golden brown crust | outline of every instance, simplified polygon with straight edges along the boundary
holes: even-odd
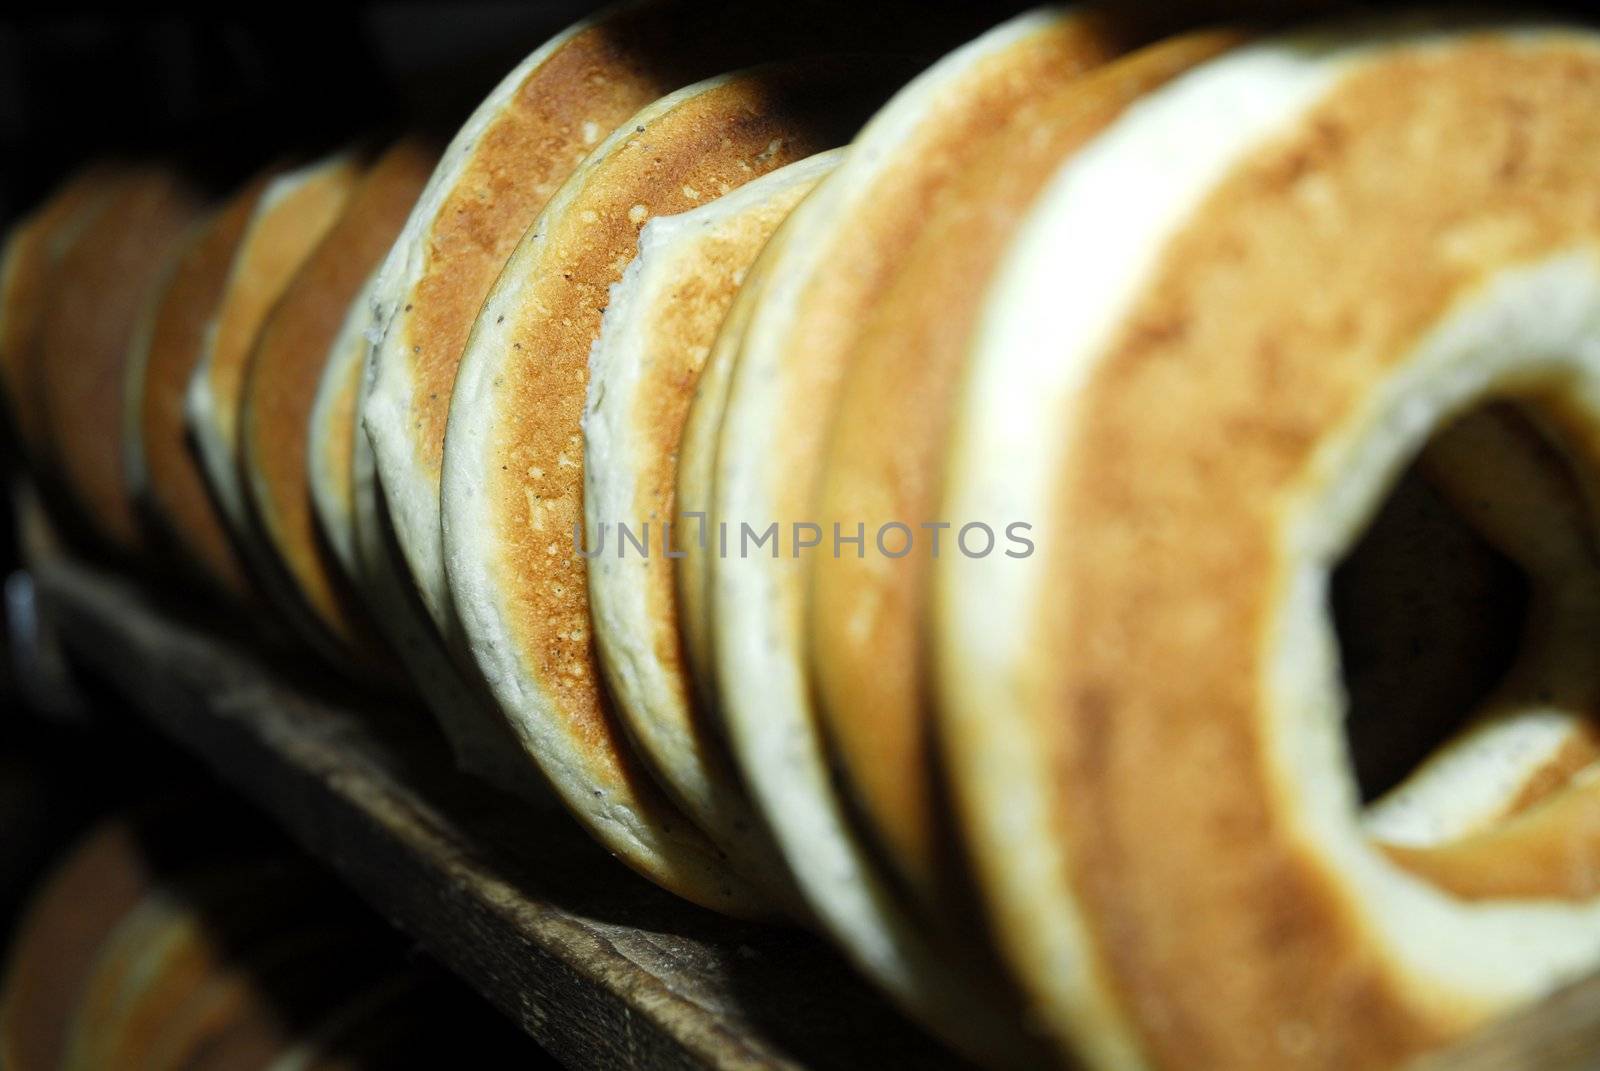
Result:
[[[511,260],[474,331],[453,404],[446,470],[445,535],[461,541],[453,550],[452,591],[473,648],[509,720],[576,815],[634,867],[687,898],[736,913],[770,913],[772,907],[755,891],[763,875],[732,875],[721,853],[670,806],[633,754],[600,689],[590,624],[585,568],[571,540],[583,514],[582,421],[589,357],[612,285],[636,253],[638,232],[651,214],[671,214],[848,138],[905,73],[897,63],[819,60],[765,68],[709,81],[661,99],[616,133],[557,194]]]
[[[388,149],[352,191],[346,209],[296,274],[266,322],[252,352],[241,399],[240,445],[245,487],[256,520],[307,606],[340,643],[374,661],[383,657],[356,593],[350,588],[316,524],[312,509],[308,461],[310,412],[324,363],[350,304],[398,234],[438,155],[425,139],[407,139]]]
[[[160,168],[143,168],[131,174],[92,223],[83,229],[63,256],[42,328],[37,376],[38,405],[45,423],[46,457],[92,534],[116,551],[131,555],[141,543],[125,472],[120,430],[123,422],[126,363],[138,316],[151,298],[182,235],[197,219],[202,208],[198,197],[177,174]]]
[[[598,332],[608,290],[631,258],[639,230],[650,215],[678,214],[706,198],[847,139],[870,101],[881,97],[888,80],[820,62],[735,78],[669,112],[586,176],[581,198],[549,223],[540,270],[521,296],[529,315],[510,332],[512,348],[534,355],[510,367],[496,393],[501,414],[537,414],[537,419],[502,419],[495,428],[492,453],[501,463],[489,478],[500,556],[495,568],[528,664],[595,759],[590,775],[600,783],[627,783],[649,792],[628,756],[628,747],[601,696],[592,643],[584,562],[571,553],[571,534],[582,521],[582,466],[581,427],[589,350]]]
[[[1032,92],[1007,115],[988,114],[990,146],[937,197],[849,357],[831,430],[817,521],[825,531],[865,521],[868,533],[891,521],[910,525],[914,548],[903,557],[818,554],[812,558],[809,634],[819,711],[848,783],[891,861],[924,899],[948,890],[950,832],[936,797],[924,644],[917,624],[925,615],[930,545],[920,523],[936,521],[940,463],[955,379],[982,300],[983,287],[1023,212],[1060,161],[1109,123],[1141,94],[1235,42],[1236,35],[1218,33],[1175,39],[1081,76],[1031,77]]]
[[[1462,1030],[1470,1019],[1403,988],[1319,860],[1284,816],[1256,709],[1285,560],[1270,534],[1313,450],[1485,269],[1563,251],[1600,235],[1592,177],[1600,165],[1600,64],[1593,50],[1558,45],[1514,47],[1479,39],[1437,51],[1411,51],[1355,72],[1294,126],[1232,171],[1171,243],[1080,397],[1053,515],[1072,537],[1051,550],[1050,592],[1039,624],[1037,678],[1054,703],[1037,737],[1052,742],[1062,795],[1055,815],[1072,857],[1071,879],[1118,993],[1137,1016],[1151,1061],[1164,1066],[1387,1067]],[[1286,1022],[1303,1027],[1289,1047],[1278,1027]],[[1150,755],[1161,755],[1162,777],[1151,777]]]
[[[398,310],[390,330],[403,332],[413,376],[413,440],[423,469],[437,479],[455,374],[479,307],[527,227],[580,160],[619,123],[651,101],[692,79],[678,62],[659,63],[663,42],[673,38],[663,22],[673,5],[646,5],[579,32],[529,74],[506,109],[479,138],[468,167],[443,203],[429,232],[426,267]]]
[[[251,582],[208,488],[190,444],[184,409],[186,388],[203,355],[207,329],[222,300],[233,260],[270,175],[263,175],[234,195],[205,225],[180,256],[170,280],[153,313],[143,378],[139,387],[138,440],[145,476],[140,506],[149,542],[183,565],[196,569],[216,586],[244,601],[252,597]]]

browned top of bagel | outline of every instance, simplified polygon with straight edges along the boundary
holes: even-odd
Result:
[[[189,386],[186,415],[203,447],[210,442],[212,456],[202,455],[213,490],[223,495],[230,521],[242,524],[243,518],[230,515],[240,506],[238,480],[238,417],[245,376],[258,335],[293,277],[339,217],[367,162],[358,154],[346,152],[274,178],[259,201],[229,270],[221,302],[209,328],[205,357]]]

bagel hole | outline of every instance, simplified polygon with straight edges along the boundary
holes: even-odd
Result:
[[[1400,784],[1478,714],[1516,666],[1523,652],[1535,579],[1491,538],[1473,509],[1518,509],[1519,522],[1532,525],[1587,524],[1587,515],[1570,507],[1580,500],[1579,484],[1569,462],[1524,404],[1492,400],[1438,429],[1397,481],[1364,532],[1333,572],[1330,595],[1347,704],[1345,732],[1362,804],[1367,806]],[[1514,436],[1524,457],[1568,497],[1568,510],[1506,494],[1507,471],[1470,463],[1496,444],[1481,434],[1486,428]]]

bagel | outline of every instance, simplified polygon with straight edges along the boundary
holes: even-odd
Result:
[[[438,156],[425,138],[406,138],[382,152],[350,192],[345,208],[287,285],[254,344],[239,397],[239,453],[247,511],[270,554],[269,590],[278,593],[284,608],[324,650],[374,669],[388,661],[354,590],[348,587],[312,516],[310,474],[315,445],[309,437],[310,412],[319,379],[332,344],[364,282],[390,247]]]
[[[615,533],[611,548],[588,560],[586,571],[597,658],[617,714],[640,754],[677,805],[741,864],[783,866],[742,789],[722,747],[692,704],[692,687],[682,662],[671,562],[676,541],[670,537],[678,446],[695,382],[734,295],[771,232],[815,183],[838,165],[845,150],[834,150],[795,162],[685,213],[654,218],[640,231],[637,256],[614,286],[591,355],[583,428],[584,466],[583,504],[588,545],[605,544],[604,530]]]
[[[142,543],[124,466],[120,438],[127,362],[138,317],[166,276],[181,239],[203,210],[199,196],[183,177],[165,167],[145,166],[130,170],[91,221],[81,228],[62,255],[41,318],[38,360],[33,370],[43,441],[44,471],[56,481],[71,514],[102,547],[123,556],[135,555]]]
[[[650,214],[671,215],[845,139],[883,96],[901,65],[882,61],[801,61],[708,80],[669,95],[638,113],[605,140],[552,198],[514,254],[479,316],[458,372],[445,449],[442,522],[454,610],[484,678],[530,757],[589,830],[645,875],[699,903],[748,914],[757,904],[731,883],[722,848],[710,844],[656,791],[620,733],[598,677],[581,548],[569,545],[582,526],[583,463],[582,422],[589,351],[597,338],[608,292],[636,253],[639,230]],[[745,877],[783,899],[782,875],[768,869]]]
[[[493,697],[476,673],[463,673],[459,662],[446,649],[406,571],[389,519],[384,492],[378,478],[370,437],[362,429],[359,418],[369,387],[365,364],[358,372],[350,477],[352,504],[350,531],[358,585],[372,617],[445,736],[458,766],[464,771],[543,809],[555,803],[543,778],[523,759],[517,738],[496,711]],[[370,361],[370,340],[362,358]],[[371,331],[370,314],[364,330]]]
[[[276,860],[260,859],[205,866],[195,872],[157,885],[117,925],[97,953],[71,1021],[61,1067],[66,1071],[89,1071],[118,1066],[147,1066],[145,1048],[159,1037],[160,1027],[248,949],[277,938],[275,930],[292,911],[305,909],[310,892],[323,888],[308,880],[305,872]]]
[[[268,561],[269,552],[251,525],[240,475],[239,407],[250,355],[263,325],[301,265],[337,220],[361,174],[362,165],[354,154],[337,155],[274,178],[257,203],[227,274],[224,296],[207,331],[203,354],[186,387],[184,414],[205,478],[226,523],[252,567]]]
[[[1017,108],[977,159],[944,189],[882,290],[840,373],[838,400],[820,462],[814,519],[824,533],[862,521],[872,533],[889,523],[906,525],[904,551],[809,555],[807,646],[820,722],[865,827],[899,877],[924,904],[950,906],[952,873],[959,870],[938,787],[923,632],[911,624],[924,618],[926,576],[932,561],[921,525],[937,523],[938,460],[944,441],[950,396],[983,294],[971,281],[988,277],[1024,210],[1061,161],[1105,127],[1142,94],[1238,41],[1235,34],[1218,32],[1177,38],[1149,47],[1066,83],[1041,86],[1038,96]]]
[[[371,299],[376,279],[374,270],[351,303],[327,353],[311,409],[307,438],[309,481],[316,522],[346,582],[359,588],[362,582],[362,571],[356,548],[354,468],[358,429],[357,409],[362,371],[369,344],[365,332],[371,321]]]
[[[63,183],[47,200],[8,232],[0,259],[0,388],[14,435],[26,453],[38,455],[44,435],[39,412],[31,399],[32,365],[37,359],[43,313],[54,275],[66,250],[106,203],[123,169],[107,163],[89,166]]]
[[[229,272],[250,221],[271,178],[270,173],[251,181],[191,233],[164,288],[156,294],[134,339],[125,391],[124,464],[147,545],[169,564],[195,574],[242,603],[251,601],[255,593],[247,570],[199,468],[184,418],[184,395],[202,356],[208,329],[223,301]]]
[[[124,819],[103,823],[83,839],[34,893],[11,938],[0,996],[0,1064],[14,1071],[45,1071],[59,1065],[73,1008],[100,944],[151,888],[153,876],[147,854],[141,848],[141,839],[149,832]]]
[[[978,160],[987,135],[1040,97],[1118,54],[1123,44],[1116,26],[1092,16],[1047,10],[1015,18],[943,58],[903,89],[862,131],[846,160],[785,220],[774,255],[761,259],[767,276],[734,361],[718,439],[711,503],[681,502],[679,509],[707,511],[720,545],[714,554],[688,542],[689,562],[705,557],[716,706],[752,796],[774,833],[812,909],[859,967],[920,1020],[968,1052],[989,1053],[989,1062],[1033,1062],[1002,987],[981,969],[982,952],[941,926],[925,926],[854,825],[814,719],[805,660],[801,524],[810,521],[823,437],[854,338],[943,188]],[[746,534],[770,536],[768,547],[741,542]]]
[[[1592,466],[1600,308],[1600,230],[1591,183],[1600,150],[1600,42],[1589,32],[1527,26],[1438,28],[1358,24],[1243,47],[1148,95],[1053,177],[992,280],[956,405],[941,514],[956,523],[1030,524],[1031,555],[944,556],[934,566],[935,661],[946,756],[996,933],[1060,1046],[1107,1066],[1392,1067],[1586,971],[1600,959],[1600,905],[1584,885],[1595,864],[1592,822],[1564,824],[1562,890],[1467,898],[1400,864],[1366,835],[1343,734],[1337,643],[1324,608],[1328,577],[1408,458],[1444,423],[1489,397],[1510,395],[1556,419],[1571,457]],[[1583,810],[1587,787],[1578,781],[1538,809]]]
[[[357,428],[350,474],[355,508],[351,516],[353,543],[362,592],[373,616],[445,736],[460,768],[508,793],[543,807],[553,803],[547,784],[521,755],[521,746],[505,721],[497,715],[493,698],[477,674],[465,674],[443,644],[407,574],[389,520],[384,491],[379,483],[369,437]],[[357,413],[361,412],[362,391],[357,392]]]

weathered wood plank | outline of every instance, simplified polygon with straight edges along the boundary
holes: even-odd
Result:
[[[573,1066],[636,1068],[954,1068],[959,1063],[880,1000],[825,943],[806,933],[726,920],[661,892],[607,856],[562,815],[541,811],[456,775],[433,728],[401,702],[375,703],[329,685],[324,674],[230,634],[230,626],[169,605],[128,579],[54,560],[34,569],[40,603],[82,665],[111,683],[161,731],[195,753],[341,875],[382,913],[460,975],[560,1059]]]

